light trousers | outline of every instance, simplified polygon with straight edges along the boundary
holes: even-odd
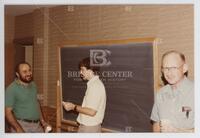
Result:
[[[78,129],[78,133],[101,133],[101,124],[93,126],[87,126],[80,124],[79,128]]]

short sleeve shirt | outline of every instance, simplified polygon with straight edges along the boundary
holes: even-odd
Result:
[[[151,116],[151,120],[158,122],[162,120],[169,120],[173,127],[178,128],[189,129],[194,128],[194,83],[185,77],[180,83],[177,87],[177,89],[173,91],[170,85],[167,85],[160,89],[155,98],[155,102],[152,111]]]
[[[5,95],[5,106],[7,107],[11,107],[16,118],[19,119],[25,119],[34,120],[38,120],[40,117],[39,105],[37,99],[37,90],[36,86],[34,82],[32,82],[27,86],[25,86],[21,84],[16,80],[13,82],[7,87]]]
[[[79,115],[77,119],[77,121],[81,124],[88,126],[92,126],[97,125],[102,123],[104,116],[106,104],[106,93],[104,85],[101,80],[100,80],[98,76],[96,76],[91,79],[91,80],[88,81],[87,86],[87,90],[86,90],[82,105],[82,107],[87,107],[97,111],[96,115],[92,117],[81,113],[79,113]]]

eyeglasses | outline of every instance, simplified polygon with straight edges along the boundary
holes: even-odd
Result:
[[[162,72],[170,72],[168,71],[174,72],[180,69],[184,64],[183,64],[178,67],[162,67]]]

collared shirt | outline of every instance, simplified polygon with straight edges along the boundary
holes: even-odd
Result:
[[[106,104],[106,93],[104,85],[100,79],[99,80],[99,76],[94,76],[92,79],[87,82],[87,90],[86,90],[82,105],[82,107],[87,107],[97,111],[96,115],[92,117],[91,116],[80,113],[77,119],[77,121],[81,124],[85,125],[86,126],[94,126],[102,123],[104,116]]]
[[[194,128],[194,83],[185,77],[178,85],[176,89],[174,90],[169,84],[160,89],[155,98],[155,102],[152,111],[151,116],[151,120],[156,121],[154,122],[159,122],[162,120],[169,120],[172,126],[176,128],[178,128],[189,129]],[[188,110],[190,111],[185,111]]]

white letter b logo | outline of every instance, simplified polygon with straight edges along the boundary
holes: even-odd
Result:
[[[107,66],[111,64],[111,62],[107,60],[107,56],[111,54],[112,53],[108,50],[93,49],[91,50],[90,51],[90,65],[93,66]]]

